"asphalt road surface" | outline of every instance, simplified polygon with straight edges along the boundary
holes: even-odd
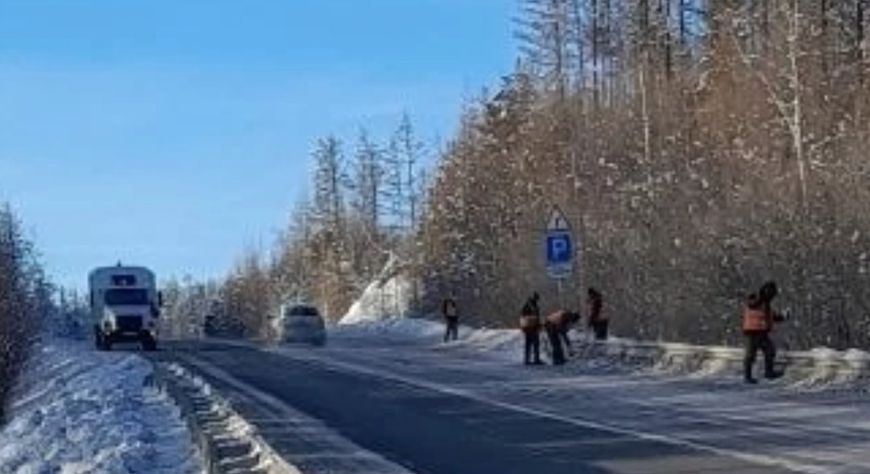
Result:
[[[401,473],[460,474],[711,473],[870,472],[870,465],[864,455],[870,445],[870,414],[860,399],[851,395],[815,397],[759,388],[754,391],[728,380],[718,383],[582,368],[525,367],[512,361],[483,357],[470,352],[359,340],[337,340],[326,348],[260,349],[251,345],[217,342],[170,344],[154,357],[180,363],[203,376],[249,420],[281,455],[307,473]]]

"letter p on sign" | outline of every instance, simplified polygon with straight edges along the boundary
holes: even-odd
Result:
[[[548,252],[547,259],[549,264],[561,264],[570,262],[572,259],[572,250],[571,239],[568,234],[549,235],[547,239],[548,243],[547,248]]]

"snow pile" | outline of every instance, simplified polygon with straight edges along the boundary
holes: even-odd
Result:
[[[374,321],[345,322],[344,320],[337,326],[330,328],[330,337],[350,337],[354,338],[363,337],[371,337],[412,340],[423,343],[437,343],[444,335],[444,325],[431,320],[412,318],[403,318],[393,317]]]
[[[604,342],[592,342],[591,334],[573,330],[570,336],[575,354],[570,365],[579,369],[634,371],[671,376],[685,376],[698,379],[741,375],[743,348],[719,346],[697,346],[680,343],[649,342],[613,337]],[[459,341],[442,343],[445,327],[441,321],[415,319],[392,319],[383,321],[365,322],[333,328],[334,336],[375,337],[381,340],[405,341],[427,345],[436,350],[451,350],[466,351],[514,362],[521,360],[523,351],[523,337],[518,329],[479,329],[462,326],[459,330]],[[802,391],[817,391],[844,388],[857,388],[870,378],[870,353],[858,350],[836,351],[825,347],[803,352],[782,352],[776,359],[786,367],[785,386]],[[546,336],[542,334],[542,355],[547,360],[548,346]],[[756,370],[761,370],[761,358],[759,353]]]
[[[152,370],[149,363],[136,355],[119,353],[97,353],[80,344],[54,342],[36,351],[18,389],[16,399],[10,408],[11,422],[0,431],[0,474],[58,473],[69,474],[101,472],[106,473],[134,473],[171,474],[204,472],[200,458],[191,442],[190,435],[179,416],[178,410],[167,397],[155,388],[147,385]]]
[[[413,286],[411,281],[407,276],[399,259],[395,255],[391,255],[380,274],[365,290],[358,300],[354,303],[340,321],[339,324],[343,325],[392,319],[408,314],[413,293]]]
[[[474,329],[463,327],[460,330],[461,340],[456,343],[461,347],[476,351],[494,354],[510,355],[514,358],[523,351],[524,343],[523,336],[519,330],[511,329]]]
[[[489,356],[504,359],[516,359],[523,349],[523,337],[519,330],[511,329],[496,329],[459,327],[459,341],[444,343],[443,340],[446,328],[442,321],[416,318],[389,318],[377,321],[364,321],[351,324],[344,324],[330,328],[330,337],[336,339],[346,338],[357,339],[371,338],[383,341],[404,342],[423,345],[446,350],[458,350],[485,354]]]

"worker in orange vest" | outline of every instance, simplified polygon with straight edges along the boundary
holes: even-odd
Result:
[[[568,334],[572,326],[580,320],[580,314],[564,310],[560,310],[551,313],[545,318],[544,325],[551,349],[552,361],[554,365],[563,365],[566,361],[565,350],[572,353],[570,341]]]
[[[776,352],[775,346],[769,335],[775,322],[783,321],[785,319],[771,308],[771,302],[778,292],[775,283],[769,282],[763,286],[759,292],[749,295],[742,316],[742,329],[746,338],[746,350],[744,360],[744,381],[753,384],[758,382],[753,376],[753,367],[758,350],[761,350],[764,356],[765,370],[765,378],[771,379],[780,378],[783,374],[774,370],[774,364]]]

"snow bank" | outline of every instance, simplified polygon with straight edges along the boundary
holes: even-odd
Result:
[[[53,342],[37,350],[18,387],[10,411],[11,421],[0,432],[0,474],[58,473],[65,474],[90,473],[131,473],[170,474],[203,472],[202,464],[175,406],[165,395],[147,383],[152,371],[149,363],[137,355],[120,353],[98,353],[81,344],[66,342]]]
[[[383,338],[416,340],[416,342],[429,342],[434,343],[440,340],[444,333],[444,325],[431,320],[412,318],[405,318],[394,317],[380,320],[349,322],[342,321],[340,325],[330,328],[330,337],[370,337],[375,336]]]
[[[593,342],[590,334],[574,330],[571,335],[576,355],[572,364],[582,369],[603,368],[641,370],[664,375],[685,375],[693,378],[735,376],[742,372],[743,348],[719,346],[697,346],[688,344],[644,341],[613,337],[605,342]],[[439,321],[412,319],[397,319],[384,321],[366,322],[335,328],[337,336],[347,335],[355,337],[376,336],[380,339],[402,339],[430,345],[439,350],[466,350],[505,360],[519,361],[523,350],[523,337],[517,329],[480,329],[461,327],[459,342],[441,343],[445,326]],[[827,348],[817,348],[809,351],[783,352],[776,359],[787,368],[785,382],[790,387],[800,390],[825,390],[833,388],[857,386],[870,378],[870,353],[858,350],[838,351]],[[542,336],[542,353],[547,354],[547,338]]]
[[[396,255],[391,255],[380,274],[374,281],[370,283],[358,300],[354,302],[348,311],[339,322],[340,325],[355,324],[399,318],[408,314],[413,292],[413,286],[411,280],[405,275],[403,266]]]
[[[520,331],[508,329],[473,329],[464,327],[459,330],[463,338],[456,343],[458,346],[477,351],[495,354],[510,354],[514,358],[522,351],[524,342]]]
[[[446,328],[443,322],[429,319],[411,318],[389,318],[384,320],[347,323],[330,328],[330,338],[338,339],[345,338],[374,338],[380,340],[401,341],[447,349],[466,350],[506,359],[514,359],[521,353],[523,345],[522,336],[518,330],[459,327],[459,341],[442,343]]]

